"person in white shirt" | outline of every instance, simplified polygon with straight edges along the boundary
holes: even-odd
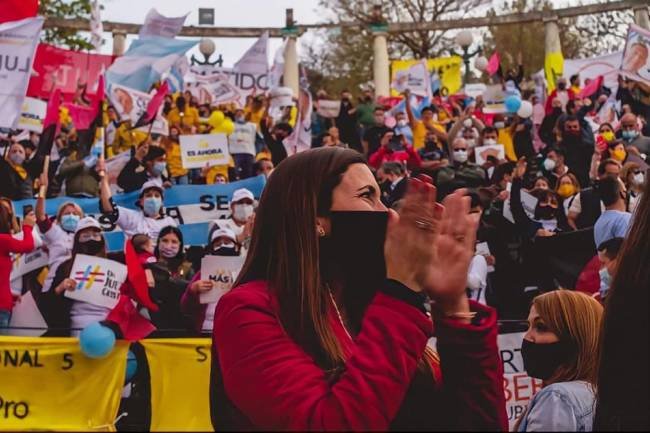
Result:
[[[105,215],[123,231],[126,237],[130,237],[136,234],[147,234],[155,244],[161,229],[167,226],[177,226],[176,221],[171,217],[164,215],[163,208],[163,204],[164,190],[160,183],[154,180],[149,180],[143,184],[137,204],[141,210],[134,210],[115,205],[113,201],[109,184],[108,177],[104,175],[102,178],[100,192],[100,208]],[[100,173],[105,173],[105,170],[100,170]]]
[[[467,285],[469,298],[484,305],[487,305],[485,294],[487,285],[488,266],[486,258],[480,254],[476,254],[472,259],[468,270]]]
[[[252,232],[254,221],[254,204],[255,200],[252,192],[244,188],[234,191],[230,204],[232,213],[231,218],[214,220],[211,227],[211,233],[219,228],[232,230],[235,233],[237,242],[242,245],[243,254],[245,254]]]
[[[229,136],[229,149],[234,161],[238,180],[254,176],[254,167],[256,151],[255,144],[257,131],[254,123],[246,121],[245,115],[243,109],[238,109],[235,113],[235,127],[233,132]]]

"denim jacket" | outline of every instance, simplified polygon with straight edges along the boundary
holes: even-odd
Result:
[[[518,432],[535,431],[566,431],[579,432],[592,431],[592,427],[595,408],[595,393],[593,388],[589,383],[582,381],[570,381],[551,384],[545,387],[533,397],[525,414],[518,427]]]

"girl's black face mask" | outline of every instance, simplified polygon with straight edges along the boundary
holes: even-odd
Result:
[[[522,343],[521,352],[525,370],[529,376],[543,380],[547,380],[553,376],[559,367],[563,365],[569,358],[575,354],[575,348],[570,344],[566,342],[560,341],[553,343],[542,344],[534,343],[524,339]]]
[[[346,310],[351,317],[360,317],[386,276],[384,253],[384,245],[389,212],[369,211],[334,211],[330,213],[331,227],[330,235],[320,239],[320,271],[323,282],[341,284],[344,288],[343,297]]]
[[[535,210],[535,215],[534,215],[536,220],[550,220],[555,218],[556,216],[555,214],[557,209],[550,206],[540,206],[538,205]]]
[[[90,240],[85,242],[79,242],[78,247],[78,253],[83,254],[94,256],[100,253],[104,248],[104,240],[99,241],[95,240]]]

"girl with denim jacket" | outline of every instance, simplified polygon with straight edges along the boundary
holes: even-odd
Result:
[[[595,403],[595,390],[597,363],[600,347],[600,327],[603,311],[602,305],[592,297],[583,293],[565,290],[559,290],[540,295],[533,300],[528,319],[529,327],[524,337],[521,351],[525,368],[529,376],[543,380],[543,389],[532,398],[527,410],[518,421],[515,429],[520,432],[533,431],[592,431]]]

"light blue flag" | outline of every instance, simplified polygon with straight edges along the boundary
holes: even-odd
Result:
[[[181,40],[150,36],[135,40],[124,55],[116,59],[106,72],[105,76],[108,90],[114,85],[119,85],[144,92],[148,92],[153,84],[161,78],[162,74],[166,72],[190,49],[199,42],[195,40]]]

